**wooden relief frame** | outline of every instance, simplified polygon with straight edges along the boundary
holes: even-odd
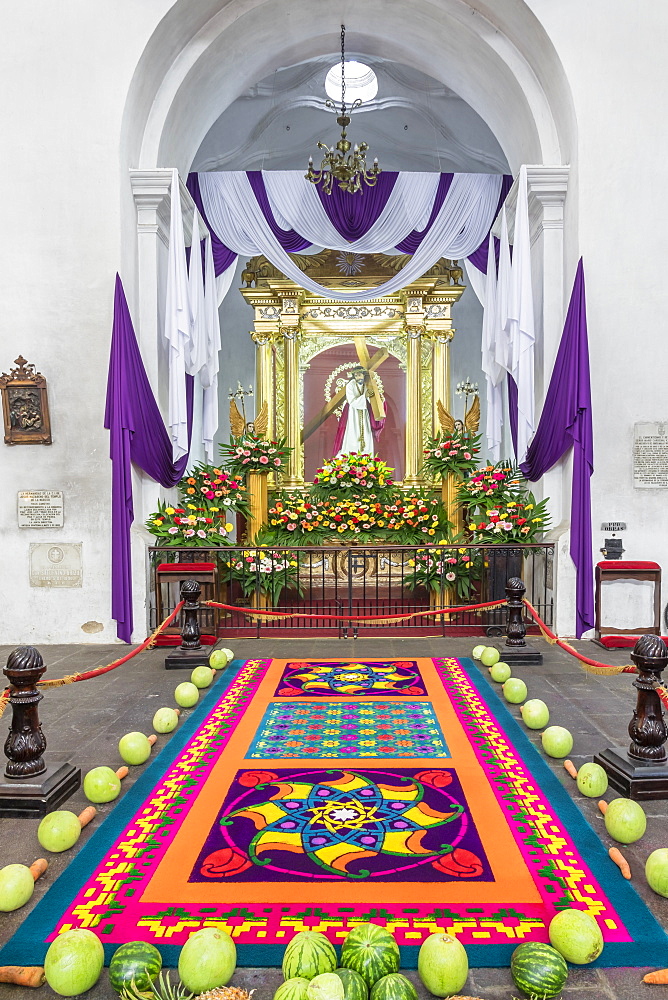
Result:
[[[26,444],[39,444],[48,445],[52,443],[48,403],[46,378],[21,356],[14,360],[17,367],[0,376],[0,391],[2,398],[5,443],[9,445]]]

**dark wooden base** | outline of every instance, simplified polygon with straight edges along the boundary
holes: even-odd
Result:
[[[165,669],[192,669],[197,666],[209,664],[209,658],[212,648],[210,647],[203,647],[193,650],[184,649],[180,646],[174,648],[173,652],[166,656],[165,661]]]
[[[69,763],[50,764],[44,773],[36,777],[15,779],[0,776],[0,817],[25,818],[36,818],[41,817],[54,810],[81,787],[81,769]]]
[[[496,647],[499,651],[501,661],[508,663],[510,666],[539,665],[543,663],[543,654],[539,649],[527,643],[524,647],[510,647],[503,645],[497,645]]]
[[[609,784],[624,796],[638,801],[649,800],[668,799],[668,764],[637,761],[629,757],[624,747],[606,748],[594,757],[594,762],[602,766],[608,774]]]

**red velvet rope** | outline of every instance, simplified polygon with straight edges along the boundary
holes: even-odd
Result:
[[[204,605],[251,616],[262,616],[281,619],[296,618],[319,620],[339,620],[349,622],[365,622],[397,620],[406,620],[413,617],[436,616],[497,607],[506,604],[505,598],[493,602],[464,606],[447,607],[398,615],[384,614],[385,615],[366,616],[350,614],[341,615],[335,614],[324,614],[320,615],[301,612],[289,613],[260,609],[243,608],[211,601],[202,602]]]

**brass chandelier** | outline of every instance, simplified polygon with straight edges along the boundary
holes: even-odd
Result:
[[[320,184],[324,193],[331,195],[335,178],[341,189],[353,193],[361,191],[363,183],[371,187],[375,185],[381,172],[376,157],[371,168],[367,170],[366,155],[369,147],[365,141],[353,146],[347,138],[346,129],[351,120],[349,112],[356,110],[362,103],[361,98],[356,99],[349,108],[345,102],[346,85],[345,78],[345,26],[341,24],[341,106],[337,122],[341,127],[341,137],[334,147],[329,148],[326,143],[318,142],[318,148],[326,151],[319,170],[314,169],[312,156],[309,160],[308,168],[305,178],[316,185]],[[333,101],[327,99],[326,106],[332,109],[336,106]]]

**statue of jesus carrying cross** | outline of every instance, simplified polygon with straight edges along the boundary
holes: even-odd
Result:
[[[382,430],[385,422],[384,414],[379,420],[374,415],[371,404],[376,390],[371,386],[369,371],[360,365],[352,370],[350,378],[346,386],[346,402],[338,426],[334,447],[335,455],[348,454],[354,452],[373,456],[375,451],[374,445]]]

